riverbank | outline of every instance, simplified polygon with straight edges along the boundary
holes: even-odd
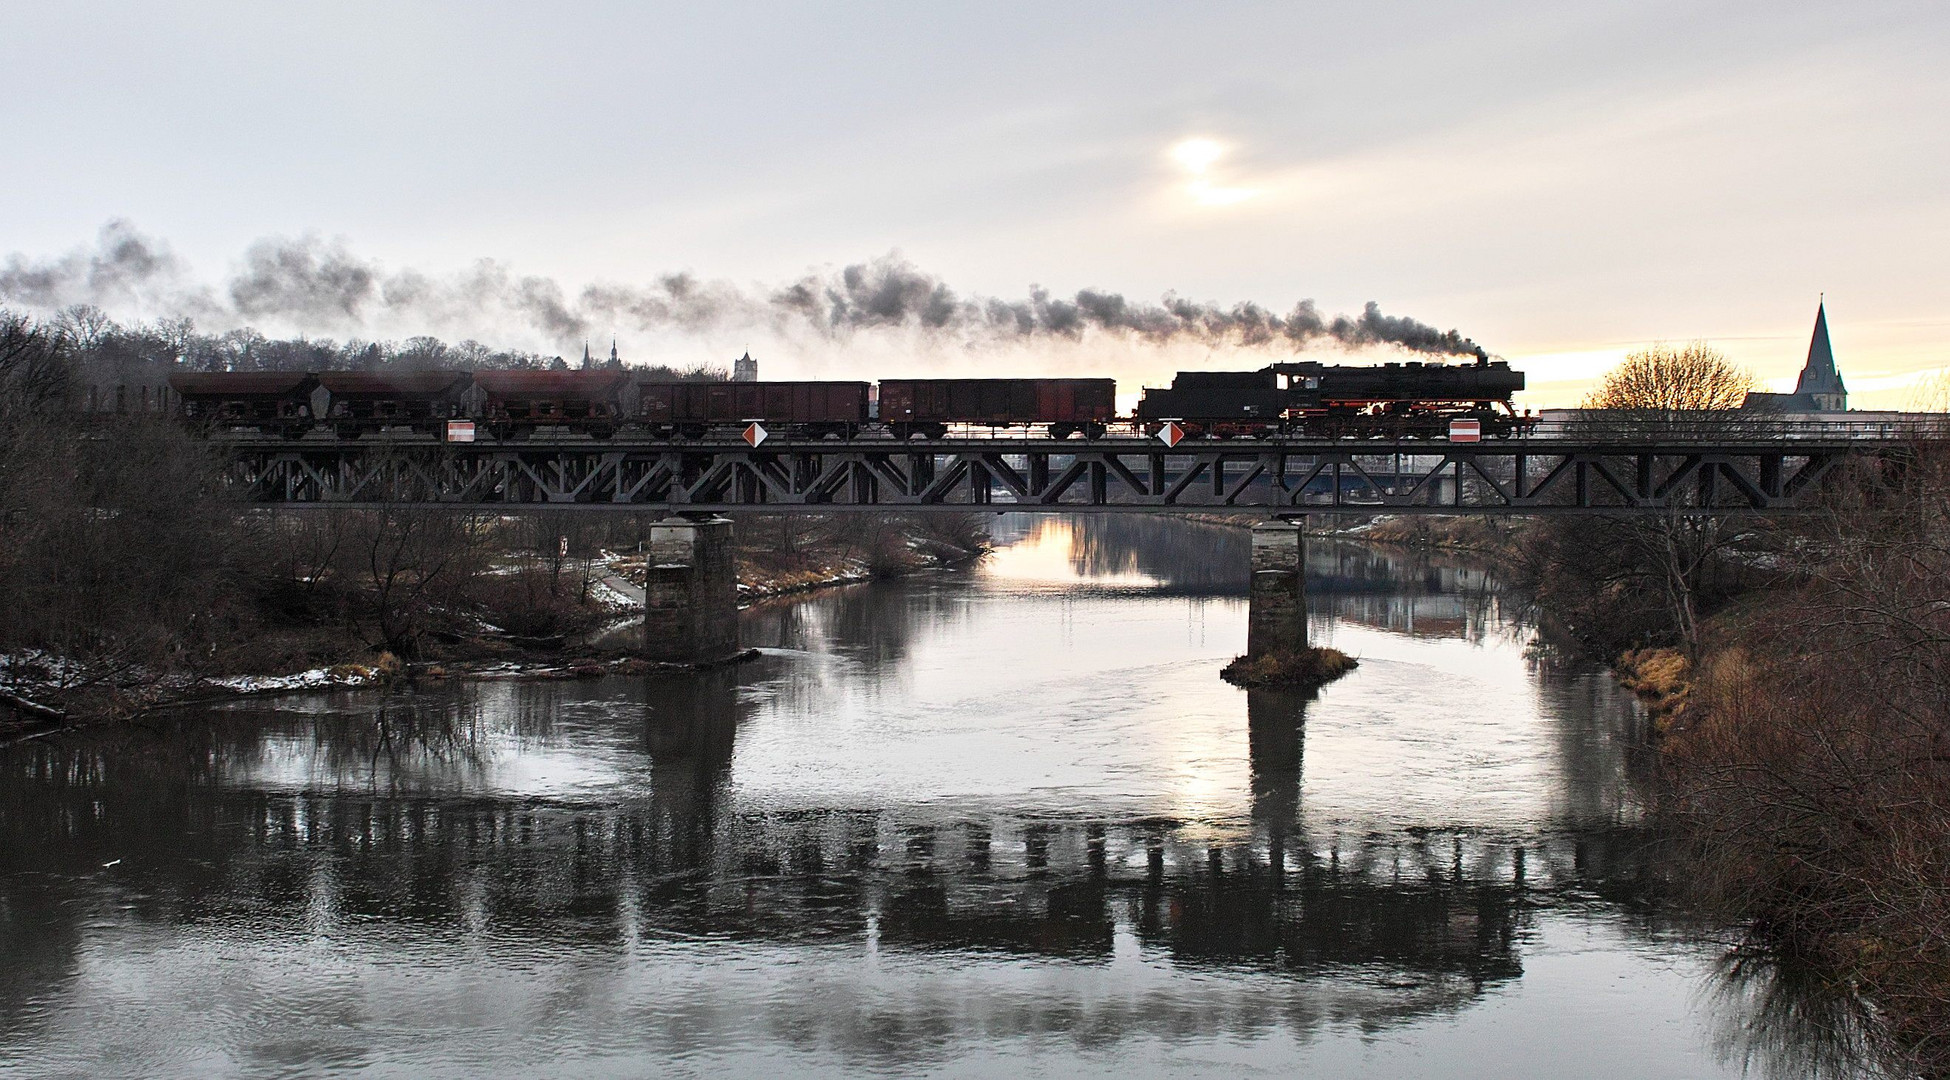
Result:
[[[1523,526],[1509,519],[1484,515],[1385,514],[1352,518],[1342,515],[1314,514],[1303,516],[1306,523],[1305,534],[1310,537],[1351,540],[1471,554],[1503,556],[1509,554],[1521,541]],[[1233,514],[1195,513],[1185,515],[1185,520],[1246,530],[1269,518],[1265,510]]]
[[[237,634],[195,654],[174,648],[153,659],[130,650],[63,653],[31,647],[0,657],[0,742],[59,728],[130,719],[157,708],[217,697],[349,687],[461,676],[552,679],[652,671],[626,648],[596,643],[609,629],[641,612],[644,559],[612,529],[567,531],[579,521],[545,522],[538,542],[520,546],[508,525],[442,532],[432,541],[415,526],[366,514],[346,528],[322,532],[315,521],[302,521],[294,538],[324,552],[274,578],[237,573],[225,585],[231,603],[243,605]],[[735,563],[740,603],[969,565],[985,556],[989,545],[979,519],[955,515],[914,518],[857,515],[844,520],[806,519],[740,522]],[[366,567],[345,557],[348,545],[387,562]]]
[[[1605,661],[1645,705],[1659,811],[1691,852],[1683,882],[1700,909],[1745,929],[1737,954],[1772,968],[1794,1008],[1858,1034],[1870,1062],[1894,1075],[1950,1076],[1950,817],[1950,556],[1941,509],[1950,503],[1950,463],[1924,458],[1912,464],[1903,493],[1837,486],[1822,513],[1775,523],[1668,520],[1539,520],[1529,527],[1518,562],[1547,625],[1559,627],[1565,644]]]

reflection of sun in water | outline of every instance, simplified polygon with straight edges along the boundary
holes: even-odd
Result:
[[[997,547],[982,565],[983,573],[989,576],[1024,582],[1091,582],[1095,584],[1141,586],[1158,585],[1158,580],[1137,570],[1135,551],[1124,552],[1114,565],[1104,565],[1104,559],[1086,559],[1075,525],[1064,519],[1037,520],[1027,536],[1017,542]]]
[[[1217,161],[1226,154],[1227,148],[1216,140],[1205,138],[1191,138],[1176,144],[1170,151],[1171,158],[1192,177],[1185,189],[1198,204],[1211,206],[1230,205],[1245,201],[1262,193],[1257,189],[1216,184],[1209,175]]]

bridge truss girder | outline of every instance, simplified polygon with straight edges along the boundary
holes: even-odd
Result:
[[[226,481],[254,502],[283,505],[504,507],[606,509],[679,513],[733,511],[965,510],[1326,513],[1776,512],[1799,509],[1843,461],[1887,455],[1896,448],[1862,444],[1609,446],[1520,441],[1471,444],[1387,443],[1157,444],[973,439],[928,443],[805,441],[751,448],[744,445],[559,443],[548,445],[254,442],[227,445]]]

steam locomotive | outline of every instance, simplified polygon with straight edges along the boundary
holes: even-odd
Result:
[[[499,442],[526,439],[542,429],[606,440],[624,431],[652,440],[693,440],[732,435],[754,420],[781,437],[851,439],[864,433],[904,440],[945,438],[953,429],[1042,429],[1050,438],[1102,438],[1120,421],[1148,435],[1174,423],[1184,437],[1257,438],[1292,435],[1335,438],[1443,437],[1455,420],[1476,420],[1484,438],[1519,434],[1529,423],[1511,404],[1525,377],[1504,363],[1483,359],[1472,365],[1405,363],[1360,367],[1294,361],[1241,372],[1180,371],[1169,388],[1146,388],[1132,417],[1119,421],[1112,379],[884,379],[875,384],[862,381],[675,382],[633,377],[626,371],[502,371],[177,373],[169,377],[182,419],[198,432],[246,429],[296,440],[319,428],[345,440],[392,429],[448,439],[458,430],[478,431]]]
[[[1314,361],[1278,363],[1250,372],[1179,371],[1169,389],[1146,389],[1136,411],[1135,421],[1153,432],[1168,422],[1177,423],[1186,435],[1223,438],[1298,435],[1327,438],[1428,438],[1445,436],[1455,420],[1476,421],[1483,437],[1505,437],[1525,431],[1534,421],[1517,413],[1512,396],[1525,387],[1524,375],[1504,362],[1482,358],[1470,365],[1395,363],[1373,366],[1325,365]]]

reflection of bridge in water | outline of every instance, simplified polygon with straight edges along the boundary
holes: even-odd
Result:
[[[769,809],[739,804],[729,784],[740,705],[729,675],[650,686],[638,746],[649,793],[605,803],[509,796],[447,797],[416,792],[452,787],[499,731],[466,698],[343,718],[187,729],[161,753],[143,757],[42,745],[10,751],[0,813],[13,841],[0,859],[0,881],[21,882],[30,870],[72,883],[109,859],[123,858],[134,920],[249,928],[253,938],[300,940],[350,924],[398,923],[509,942],[529,937],[603,952],[655,937],[774,948],[823,945],[1108,963],[1126,938],[1155,962],[1293,977],[1295,995],[1277,1022],[1305,1026],[1330,1017],[1374,1027],[1460,1006],[1523,972],[1518,940],[1532,910],[1562,893],[1632,896],[1649,873],[1644,837],[1623,827],[1522,834],[1435,830],[1396,835],[1312,833],[1300,802],[1305,704],[1279,695],[1252,695],[1250,818],[1234,821],[1113,820],[932,807]],[[32,897],[10,887],[0,910],[68,910],[65,934],[4,937],[16,1003],[72,971],[90,901],[53,892]],[[1000,1024],[1035,1031],[1091,1005],[1023,994]],[[1107,1030],[1141,1031],[1199,1005],[1181,997],[1092,1017]],[[557,704],[543,691],[503,719],[523,739],[545,738]],[[270,782],[297,761],[308,771],[307,794]]]

